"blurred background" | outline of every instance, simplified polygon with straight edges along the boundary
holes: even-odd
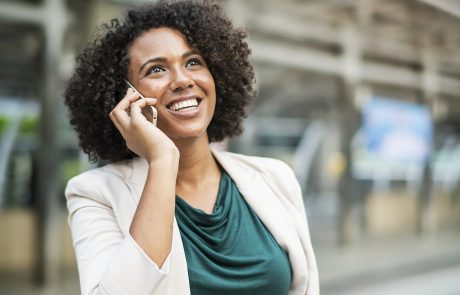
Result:
[[[222,2],[237,25],[248,29],[257,77],[258,98],[245,124],[245,134],[224,144],[231,151],[282,159],[294,169],[303,188],[312,239],[318,262],[322,294],[460,294],[460,47],[460,0],[227,0]],[[75,134],[69,126],[62,96],[66,81],[72,73],[76,56],[95,35],[98,25],[115,17],[127,6],[141,1],[130,0],[1,0],[0,5],[0,294],[79,294],[76,266],[67,220],[64,191],[68,178],[99,164],[91,164],[79,150]]]

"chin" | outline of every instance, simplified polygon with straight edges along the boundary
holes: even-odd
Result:
[[[205,136],[207,137],[207,134],[206,129],[199,128],[199,129],[178,130],[176,132],[172,132],[170,138],[173,140],[183,140],[187,139],[194,140],[199,139]]]

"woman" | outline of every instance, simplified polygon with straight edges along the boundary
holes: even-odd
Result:
[[[318,277],[299,185],[288,166],[277,160],[246,156],[212,150],[209,144],[240,133],[245,110],[253,98],[253,70],[248,61],[249,52],[243,31],[235,29],[216,4],[205,2],[169,2],[161,1],[130,10],[124,20],[114,20],[105,27],[105,32],[80,55],[75,73],[69,83],[65,98],[72,124],[78,133],[81,147],[92,160],[102,159],[112,163],[101,168],[90,170],[69,181],[66,191],[70,225],[77,257],[82,294],[319,294]],[[150,122],[152,114],[148,111],[153,105],[159,117],[157,127]],[[126,80],[136,88],[127,87]]]

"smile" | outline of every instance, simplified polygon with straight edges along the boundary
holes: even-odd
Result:
[[[172,104],[167,106],[167,108],[173,111],[178,112],[185,112],[193,110],[197,108],[199,104],[200,101],[198,99],[194,98],[175,103]]]

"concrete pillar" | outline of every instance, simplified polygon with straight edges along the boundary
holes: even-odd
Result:
[[[339,181],[338,190],[339,201],[338,228],[338,241],[339,245],[347,245],[352,243],[356,236],[356,229],[358,228],[353,215],[353,206],[356,189],[352,175],[351,166],[351,140],[356,130],[359,119],[359,115],[354,107],[354,103],[362,77],[361,44],[361,34],[357,25],[351,18],[342,24],[342,46],[343,50],[342,57],[342,64],[343,96],[338,99],[338,117],[341,140],[341,151],[346,161],[345,169]]]
[[[40,285],[56,283],[59,277],[60,237],[62,224],[60,216],[59,203],[57,192],[57,172],[59,163],[58,126],[58,116],[62,103],[61,95],[62,91],[61,86],[62,79],[59,69],[59,61],[62,54],[62,43],[71,17],[65,6],[65,1],[59,0],[44,0],[40,6],[17,3],[0,3],[0,17],[19,23],[28,23],[35,24],[43,30],[44,50],[44,71],[41,75],[43,88],[36,96],[40,101],[41,112],[40,119],[38,157],[38,181],[36,190],[37,231],[37,262],[35,272],[35,280]]]
[[[435,46],[431,44],[430,40],[425,40],[424,48],[422,48],[422,62],[423,68],[421,85],[422,91],[422,102],[430,108],[432,115],[435,99],[436,101],[440,88],[439,84],[440,76],[439,78],[437,55]],[[417,233],[422,234],[430,229],[432,225],[430,221],[430,206],[432,203],[430,200],[432,189],[432,167],[431,163],[434,137],[436,129],[436,123],[433,122],[433,139],[430,152],[424,167],[423,175],[421,180],[420,189],[418,193],[418,204],[417,227]],[[433,115],[433,120],[435,119]]]
[[[36,279],[39,284],[46,284],[57,283],[59,276],[60,236],[62,218],[59,218],[59,201],[57,193],[57,173],[59,162],[59,146],[57,138],[59,124],[57,114],[62,103],[60,83],[62,79],[59,74],[59,60],[62,55],[62,44],[69,16],[64,6],[64,2],[59,0],[46,0],[43,4],[43,15],[42,24],[45,35],[44,76],[44,90],[41,102],[40,131],[38,156],[38,194],[37,198],[38,210],[39,249],[36,273]]]

